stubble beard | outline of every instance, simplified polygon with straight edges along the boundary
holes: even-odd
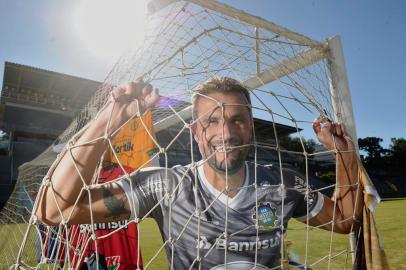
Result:
[[[221,160],[218,159],[216,154],[212,147],[210,142],[208,145],[205,149],[204,154],[204,158],[210,157],[207,161],[210,167],[216,172],[222,175],[233,175],[240,171],[241,168],[243,168],[248,154],[246,147],[240,148],[238,150],[238,158],[227,161],[225,153],[224,156]],[[233,147],[238,147],[242,145],[242,143],[239,139],[235,139],[230,142],[224,142],[225,145],[232,143]],[[237,151],[235,150],[226,150],[226,153],[232,151]]]

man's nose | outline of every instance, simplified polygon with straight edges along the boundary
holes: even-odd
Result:
[[[227,121],[224,121],[223,127],[221,133],[222,131],[222,136],[224,140],[227,140],[233,137],[235,137],[236,133],[235,126],[231,123]]]

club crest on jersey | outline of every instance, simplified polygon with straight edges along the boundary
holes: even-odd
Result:
[[[270,203],[268,202],[264,202],[266,203],[260,203],[256,212],[255,210],[255,206],[253,210],[254,214],[253,213],[252,217],[255,221],[256,220],[258,214],[258,224],[260,227],[260,229],[267,230],[273,229],[278,226],[280,225],[279,219],[276,213],[276,208],[272,207]]]
[[[133,131],[135,131],[139,128],[140,124],[138,121],[133,121],[132,123],[131,121],[130,129]]]

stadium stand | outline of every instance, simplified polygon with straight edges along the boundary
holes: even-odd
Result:
[[[33,159],[45,150],[68,125],[79,110],[83,107],[102,83],[94,81],[51,71],[5,61],[4,68],[4,74],[0,99],[0,129],[8,134],[9,139],[1,142],[0,150],[0,208],[5,203],[12,190],[18,175],[18,167]]]

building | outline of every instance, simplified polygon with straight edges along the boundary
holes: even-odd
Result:
[[[5,61],[4,68],[4,74],[0,99],[0,130],[7,133],[8,139],[1,142],[0,147],[0,204],[4,203],[13,188],[18,175],[18,167],[22,164],[33,159],[46,149],[67,126],[72,120],[74,116],[89,100],[102,83],[55,72]]]

